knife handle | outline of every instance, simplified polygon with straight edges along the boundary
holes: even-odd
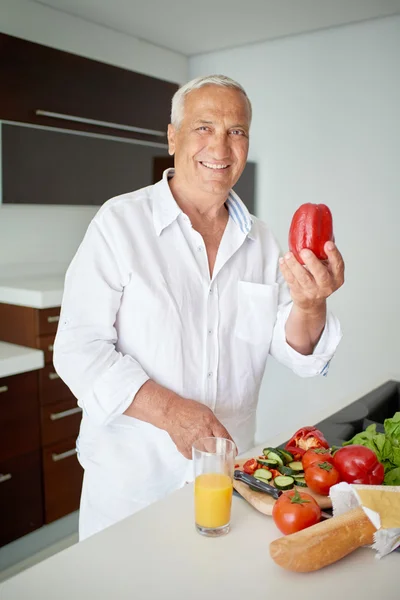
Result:
[[[271,495],[274,499],[278,499],[282,493],[281,491],[267,483],[262,482],[251,475],[235,469],[234,475],[234,479],[241,481],[251,486],[261,492]]]

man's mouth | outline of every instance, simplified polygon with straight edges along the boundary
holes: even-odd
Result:
[[[231,165],[227,164],[223,164],[211,163],[203,161],[200,161],[200,164],[210,169],[217,170],[221,170],[226,169]]]

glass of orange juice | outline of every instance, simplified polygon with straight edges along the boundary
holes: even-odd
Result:
[[[222,438],[209,437],[200,439],[193,445],[192,450],[194,473],[195,522],[197,531],[203,535],[214,537],[228,533],[230,528],[231,506],[232,499],[234,463],[236,455],[236,445],[230,440]]]

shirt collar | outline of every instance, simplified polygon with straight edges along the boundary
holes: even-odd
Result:
[[[172,168],[164,170],[162,179],[154,185],[154,189],[157,201],[153,204],[153,220],[156,233],[159,236],[165,228],[169,226],[182,212],[174,198],[168,183],[168,180],[174,176],[175,170]],[[255,239],[252,233],[253,220],[247,208],[236,193],[232,190],[230,190],[226,203],[229,215],[242,232],[253,240]]]

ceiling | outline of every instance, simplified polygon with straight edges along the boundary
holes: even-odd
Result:
[[[141,39],[188,56],[327,28],[400,13],[400,0],[200,0],[98,0],[32,0],[38,3],[51,7],[86,20]]]

